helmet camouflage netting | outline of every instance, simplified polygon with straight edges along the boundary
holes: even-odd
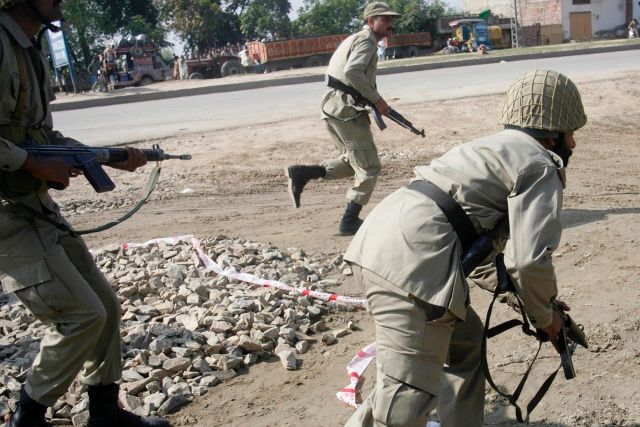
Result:
[[[22,3],[23,0],[0,0],[0,9],[8,9],[20,3]]]
[[[507,92],[500,119],[499,124],[521,128],[533,129],[548,132],[557,132],[564,133],[574,131],[585,125],[587,119],[578,89],[572,81],[563,74],[549,70],[535,70],[524,74],[511,85]]]

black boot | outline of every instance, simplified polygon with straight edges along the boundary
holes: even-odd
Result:
[[[108,384],[110,385],[88,386],[90,419],[89,417],[88,427],[171,427],[168,421],[160,418],[144,418],[121,409],[118,405],[118,393],[119,387],[115,384]]]
[[[16,412],[11,417],[7,427],[47,427],[50,425],[45,420],[45,414],[47,407],[30,398],[25,391],[23,386],[20,394],[20,398]]]
[[[289,191],[294,203],[294,205],[297,209],[300,205],[300,197],[304,187],[310,179],[324,178],[326,174],[326,170],[324,166],[314,165],[310,166],[300,165],[288,166],[284,171],[289,179]]]
[[[349,202],[347,206],[344,214],[342,218],[339,226],[339,230],[340,234],[346,236],[353,235],[356,233],[363,222],[363,220],[358,217],[360,213],[363,206],[358,204],[354,202]]]

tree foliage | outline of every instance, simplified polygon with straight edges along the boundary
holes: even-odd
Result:
[[[305,0],[303,6],[300,8],[297,20],[293,22],[295,35],[300,37],[324,35],[352,33],[360,29],[363,23],[362,12],[368,0]]]
[[[222,46],[228,42],[240,41],[242,37],[239,31],[239,20],[237,15],[226,10],[220,0],[163,0],[159,2],[161,16],[172,30],[185,41],[188,48],[193,51],[206,52],[217,46]]]
[[[363,22],[362,12],[369,0],[304,0],[303,6],[299,9],[297,19],[292,22],[288,15],[291,10],[290,0],[65,0],[65,27],[76,57],[84,64],[88,64],[95,53],[103,49],[105,42],[117,37],[147,33],[158,45],[165,45],[166,34],[171,31],[186,42],[188,50],[204,53],[225,44],[265,38],[271,39],[352,33],[360,29]],[[444,14],[455,12],[442,0],[387,0],[391,7],[402,14],[395,22],[395,32],[400,33],[424,31],[435,32],[437,19]]]
[[[266,37],[270,39],[290,38],[291,34],[291,22],[288,14],[291,10],[291,5],[289,0],[254,0],[249,3],[248,6],[240,18],[240,27],[243,34],[247,39],[261,38]]]
[[[164,27],[160,25],[159,12],[152,0],[111,0],[107,2],[98,0],[67,0],[64,2],[65,30],[76,57],[81,64],[88,65],[95,53],[104,49],[104,42],[113,38],[144,33],[151,37],[157,44],[164,45],[165,33]]]

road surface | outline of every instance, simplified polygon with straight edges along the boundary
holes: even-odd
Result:
[[[114,145],[221,129],[255,126],[266,123],[282,121],[289,117],[320,116],[319,103],[326,89],[322,83],[310,83],[176,98],[57,112],[53,113],[56,128],[66,135],[77,139],[89,145]],[[597,80],[607,74],[640,69],[640,50],[530,60],[402,73],[380,76],[377,81],[381,94],[395,107],[400,110],[410,119],[410,111],[403,110],[402,106],[431,100],[456,98],[494,93],[506,90],[509,83],[521,73],[537,68],[549,68],[565,73],[577,82]]]

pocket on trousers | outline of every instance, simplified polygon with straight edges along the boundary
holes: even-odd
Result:
[[[49,282],[32,286],[16,291],[15,294],[30,311],[42,321],[46,321],[49,316],[55,315],[66,312],[70,309],[77,306],[77,298],[69,291],[64,283],[55,277]]]
[[[399,391],[404,384],[390,377],[385,376],[381,384],[376,384],[376,388],[375,401],[372,406],[372,414],[374,419],[389,426],[390,417],[389,416],[391,412],[393,404]]]
[[[29,262],[17,267],[3,268],[4,272],[0,277],[5,292],[13,292],[47,282],[51,281],[53,277],[43,259],[38,259],[32,262]]]

